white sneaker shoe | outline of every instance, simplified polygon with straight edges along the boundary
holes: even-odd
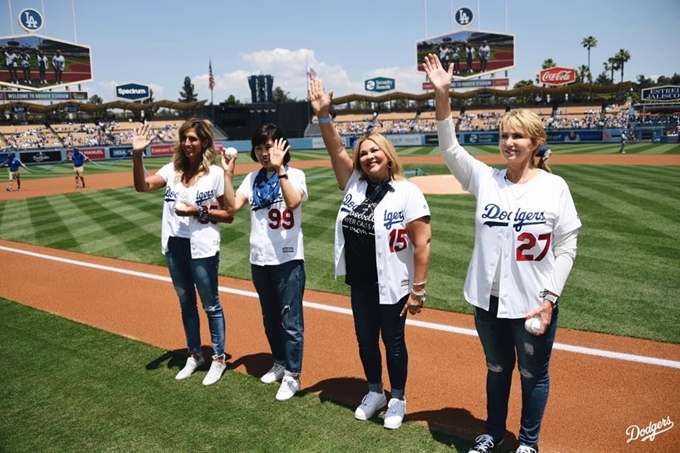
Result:
[[[213,360],[210,368],[208,373],[205,377],[202,383],[205,386],[211,385],[219,381],[226,368],[226,362],[222,362],[215,360]]]
[[[388,429],[395,429],[399,428],[402,424],[405,413],[406,401],[395,398],[391,398],[388,405],[388,408],[385,414],[384,423],[384,427]]]
[[[261,378],[261,382],[266,384],[270,384],[276,382],[280,380],[284,377],[285,367],[278,363],[274,363],[273,367],[265,374]]]
[[[194,372],[197,368],[201,367],[206,363],[202,355],[200,355],[198,360],[191,356],[187,359],[185,366],[176,376],[175,379],[180,380],[186,379],[190,377]]]
[[[355,418],[359,420],[367,420],[374,416],[376,411],[386,406],[387,401],[384,392],[380,393],[376,392],[370,392],[365,395],[359,407],[355,411]]]
[[[279,401],[284,401],[288,400],[293,397],[300,387],[300,383],[298,379],[292,376],[284,376],[282,380],[281,385],[276,395],[276,399]]]

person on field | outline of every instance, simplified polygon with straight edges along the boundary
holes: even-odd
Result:
[[[85,188],[84,171],[84,160],[91,160],[75,146],[70,157],[74,167],[75,189]]]
[[[304,337],[303,299],[306,277],[302,228],[302,203],[308,199],[305,172],[290,166],[290,146],[282,129],[274,124],[265,124],[254,130],[251,141],[251,158],[262,167],[246,175],[235,194],[233,188],[233,177],[236,157],[230,159],[223,154],[222,163],[225,181],[225,205],[232,215],[247,205],[250,209],[251,228],[250,233],[250,258],[252,279],[258,294],[264,323],[264,329],[274,360],[272,368],[260,378],[266,384],[282,381],[275,398],[281,402],[292,398],[299,389],[303,355]]]
[[[512,377],[516,360],[519,366],[522,396],[522,405],[517,453],[537,453],[541,426],[550,387],[549,364],[559,316],[558,302],[574,262],[578,231],[581,225],[568,185],[559,176],[533,168],[537,149],[546,142],[546,133],[540,117],[527,109],[514,109],[501,117],[499,151],[506,163],[506,168],[493,168],[472,156],[458,143],[451,115],[450,100],[451,71],[444,70],[436,55],[430,54],[425,58],[424,69],[435,90],[437,131],[441,152],[450,171],[465,189],[476,196],[475,233],[474,246],[464,288],[465,299],[473,305],[476,329],[484,351],[487,366],[486,385],[487,411],[486,432],[479,435],[469,453],[488,453],[497,449],[505,434]],[[525,327],[525,322],[531,318],[539,319],[539,329],[531,334]]]
[[[21,191],[21,186],[20,167],[27,168],[25,164],[17,157],[15,153],[10,153],[5,161],[0,165],[3,166],[8,167],[9,173],[9,182],[8,186],[6,190],[12,192],[13,190],[13,183],[16,182],[17,187],[17,191]]]
[[[143,164],[143,153],[155,136],[148,122],[135,130],[132,141],[134,186],[137,192],[146,192],[164,188],[163,207],[161,226],[162,251],[165,256],[173,285],[178,296],[189,356],[184,367],[176,376],[177,380],[187,379],[205,363],[201,348],[200,326],[196,294],[197,290],[207,317],[212,343],[212,363],[202,385],[212,385],[220,379],[226,368],[225,343],[225,320],[218,293],[218,272],[220,257],[220,222],[231,223],[233,218],[224,207],[224,173],[215,163],[214,136],[210,125],[205,120],[191,119],[184,122],[180,127],[172,161],[159,169],[155,174],[146,176]]]
[[[549,165],[549,160],[552,153],[550,149],[546,144],[539,146],[535,156],[538,160],[537,165],[536,163],[537,168],[541,169],[549,173],[553,173]]]
[[[384,428],[397,429],[402,425],[406,409],[405,389],[407,379],[408,357],[405,339],[406,314],[419,314],[426,299],[425,289],[429,267],[431,231],[429,206],[421,190],[413,182],[407,181],[393,145],[381,134],[374,132],[362,136],[357,141],[351,156],[346,152],[343,141],[332,121],[330,114],[332,92],[326,93],[320,78],[309,83],[309,97],[312,109],[317,116],[321,132],[338,184],[344,195],[336,220],[335,247],[335,275],[345,275],[345,282],[351,287],[351,303],[360,357],[368,383],[368,392],[355,412],[355,419],[368,420],[379,410],[387,406],[384,421]],[[387,401],[382,380],[382,359],[379,341],[381,336],[387,356],[387,366],[391,387],[391,398]]]

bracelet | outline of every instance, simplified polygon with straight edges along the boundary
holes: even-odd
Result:
[[[281,175],[278,175],[279,179],[289,179],[288,175],[286,174],[288,173],[285,173]]]
[[[411,293],[414,296],[419,298],[423,298],[426,294],[426,293],[425,289],[423,289],[419,291],[412,290]]]
[[[317,120],[318,124],[325,124],[330,123],[332,122],[332,118],[329,114],[329,116],[324,118],[318,117]]]
[[[422,286],[426,285],[427,281],[426,279],[425,281],[417,283],[413,283],[413,286]]]
[[[200,220],[204,221],[208,219],[208,210],[202,207],[203,206],[198,206],[198,211],[197,209],[196,217]]]

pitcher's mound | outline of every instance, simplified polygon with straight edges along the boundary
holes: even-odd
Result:
[[[430,176],[416,176],[408,179],[420,188],[424,194],[464,194],[469,193],[462,189],[461,184],[451,175],[434,175]]]

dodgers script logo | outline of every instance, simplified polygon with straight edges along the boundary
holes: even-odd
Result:
[[[215,197],[214,196],[214,190],[211,190],[207,191],[198,191],[196,197],[196,204],[200,205],[205,201],[210,200]]]
[[[351,194],[347,194],[343,200],[342,204],[341,209],[342,212],[346,212],[348,213],[354,210],[358,205],[353,199],[352,195]]]
[[[387,230],[390,230],[393,225],[403,222],[404,218],[403,211],[396,212],[384,212],[384,225]]]
[[[484,208],[485,212],[481,217],[484,219],[491,219],[484,222],[484,226],[495,227],[501,226],[502,227],[508,226],[512,222],[514,222],[512,226],[518,232],[526,225],[537,225],[546,223],[545,212],[531,212],[523,211],[519,207],[516,212],[506,211],[502,209],[496,204],[489,204]]]

